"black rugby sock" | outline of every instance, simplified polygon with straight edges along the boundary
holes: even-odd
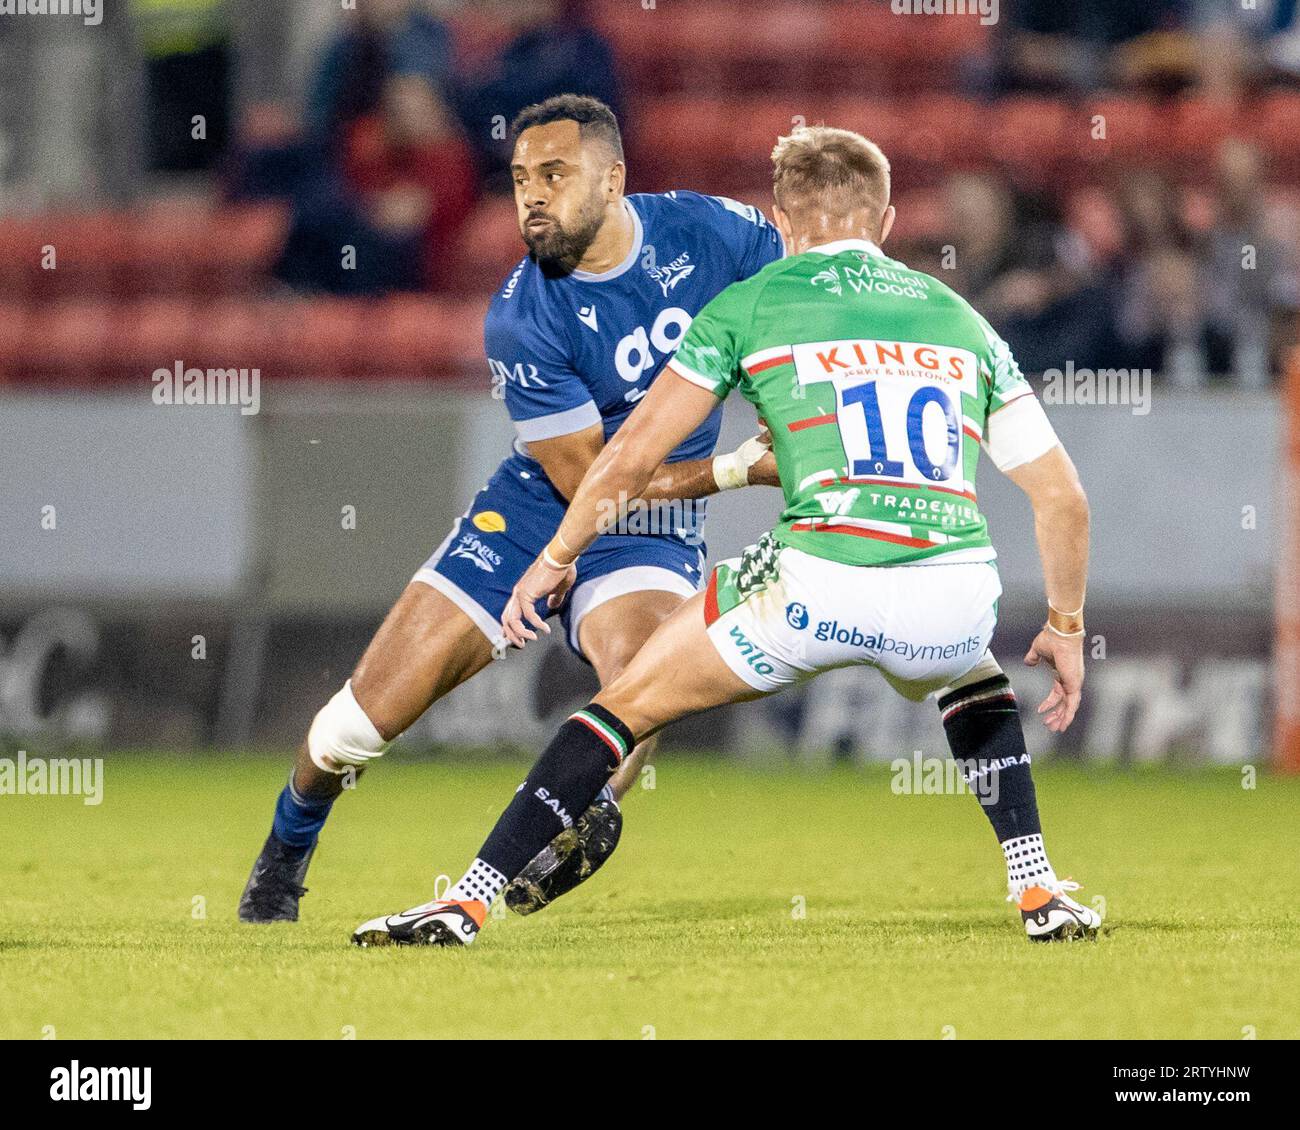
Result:
[[[596,704],[589,704],[566,720],[530,772],[477,854],[479,858],[511,880],[562,830],[571,826],[596,798],[614,770],[635,745],[634,735],[613,713]]]
[[[1041,834],[1035,791],[1016,698],[1004,673],[942,695],[938,702],[951,751],[967,782],[975,792],[1000,842]]]

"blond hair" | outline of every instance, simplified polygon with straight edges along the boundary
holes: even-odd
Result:
[[[848,130],[818,125],[801,127],[779,139],[772,152],[774,171],[774,193],[777,204],[788,214],[796,217],[813,207],[840,217],[867,208],[877,217],[882,216],[890,200],[890,166],[887,158],[875,143],[857,133]]]

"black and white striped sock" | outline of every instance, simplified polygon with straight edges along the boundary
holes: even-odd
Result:
[[[482,902],[485,907],[490,907],[509,881],[506,876],[480,858],[475,858],[470,868],[465,874],[447,893],[446,898],[455,901],[467,901],[476,900]]]
[[[1042,834],[1033,834],[1003,841],[1001,845],[1006,862],[1009,888],[1011,894],[1017,898],[1030,886],[1040,886],[1052,891],[1056,890],[1058,881],[1045,852]]]

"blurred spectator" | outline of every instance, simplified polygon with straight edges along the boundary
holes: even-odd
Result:
[[[421,78],[433,89],[446,92],[453,67],[450,31],[421,0],[364,0],[327,46],[313,78],[304,117],[311,140],[328,145],[343,138],[352,120],[378,110],[387,80],[395,75]]]
[[[1254,0],[1248,5],[1239,0],[1192,0],[1195,26],[1201,41],[1200,59],[1202,88],[1212,97],[1224,98],[1237,95],[1249,80],[1271,68],[1294,73],[1300,71],[1300,4],[1295,0]]]
[[[1208,329],[1203,314],[1203,297],[1197,260],[1190,250],[1173,243],[1155,247],[1132,265],[1127,274],[1120,322],[1121,334],[1126,346],[1124,366],[1161,372],[1175,384],[1188,387],[1203,383],[1208,366]]]
[[[470,139],[482,159],[485,174],[494,188],[505,188],[503,173],[509,165],[509,143],[505,128],[522,108],[563,92],[599,97],[622,118],[622,97],[614,53],[607,40],[589,23],[586,0],[496,0],[490,5],[509,23],[514,35],[501,52],[488,62],[482,73],[464,78],[459,105]]]
[[[1090,260],[1082,244],[1067,231],[1051,203],[1028,197],[1017,198],[995,173],[958,174],[946,182],[945,194],[948,229],[944,241],[955,249],[954,270],[940,270],[937,275],[970,301],[1006,337],[1026,373],[1037,373],[1072,360],[1077,367],[1106,364],[1114,349],[1113,309],[1109,288],[1101,284],[1098,264]]]
[[[1127,0],[1090,0],[1086,3],[1062,3],[1058,0],[1004,0],[1005,17],[997,34],[996,88],[1058,92],[1090,91],[1106,86],[1167,92],[1197,84],[1212,99],[1231,100],[1270,69],[1300,73],[1300,17],[1297,0]]]
[[[1117,195],[1124,222],[1126,253],[1118,282],[1119,306],[1117,324],[1124,367],[1158,371],[1176,367],[1180,382],[1195,382],[1205,368],[1202,360],[1204,329],[1191,235],[1184,225],[1178,196],[1171,183],[1151,169],[1136,169],[1124,178]]]
[[[146,168],[159,172],[189,172],[213,168],[224,155],[230,136],[232,71],[234,64],[230,18],[226,0],[131,0],[131,15],[145,58]]]
[[[1231,138],[1221,145],[1215,159],[1215,214],[1206,242],[1204,290],[1208,333],[1223,347],[1223,364],[1212,366],[1214,372],[1230,371],[1237,382],[1248,387],[1260,387],[1268,381],[1270,342],[1277,323],[1288,316],[1294,303],[1294,277],[1288,269],[1286,250],[1266,230],[1264,186],[1267,182],[1263,158],[1256,146]]]
[[[338,168],[326,167],[322,177],[307,183],[297,197],[288,241],[276,269],[277,278],[297,288],[349,295],[375,295],[398,290],[434,289],[456,283],[443,271],[446,253],[468,217],[478,188],[473,158],[443,98],[424,78],[408,75],[391,78],[384,87],[379,111],[355,116],[344,131]]]

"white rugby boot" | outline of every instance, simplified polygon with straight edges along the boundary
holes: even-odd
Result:
[[[352,944],[363,947],[399,946],[403,945],[466,946],[473,942],[486,919],[487,907],[479,900],[460,901],[447,899],[436,899],[401,913],[372,919],[357,927],[351,938]]]
[[[1061,879],[1052,889],[1039,885],[1032,885],[1019,892],[1013,890],[1007,900],[1017,902],[1028,938],[1035,942],[1070,941],[1095,938],[1102,923],[1102,914],[1070,898],[1066,892],[1080,889],[1080,883]]]

